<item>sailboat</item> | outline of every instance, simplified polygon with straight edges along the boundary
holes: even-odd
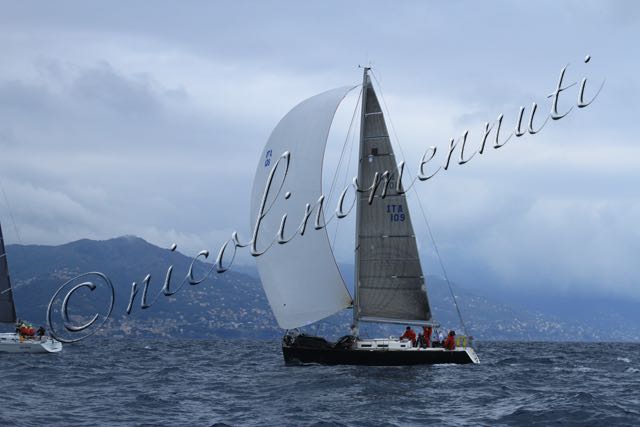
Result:
[[[322,167],[329,131],[339,104],[356,85],[330,90],[307,99],[296,106],[283,117],[269,137],[258,164],[252,190],[251,209],[255,240],[259,235],[263,242],[254,242],[257,267],[269,303],[280,327],[288,331],[281,342],[285,364],[372,365],[386,366],[449,363],[480,363],[476,353],[467,340],[460,340],[455,349],[416,346],[410,341],[393,337],[372,339],[359,337],[360,322],[370,322],[433,327],[439,326],[432,316],[409,210],[402,186],[396,187],[393,175],[383,198],[379,191],[371,199],[369,192],[357,192],[356,201],[355,277],[354,296],[350,295],[334,257],[326,228],[316,226],[323,221],[322,204],[317,203],[322,194]],[[357,181],[360,188],[366,187],[386,171],[395,172],[397,167],[383,113],[371,80],[370,68],[365,68],[361,96],[359,154]],[[350,307],[353,311],[352,332],[333,343],[321,337],[300,333],[300,329]],[[287,238],[298,224],[286,227],[298,213],[306,213],[315,208],[316,212],[308,216],[308,223],[303,235]]]
[[[33,334],[29,327],[23,326],[23,332],[27,332],[26,334],[19,331],[12,333],[0,333],[0,352],[17,353],[54,353],[62,350],[62,344],[58,341],[50,337],[42,336],[41,337],[29,336],[29,333]],[[0,226],[0,323],[15,325],[17,320],[15,305],[12,291],[7,259],[1,225]],[[16,329],[21,329],[18,324]]]

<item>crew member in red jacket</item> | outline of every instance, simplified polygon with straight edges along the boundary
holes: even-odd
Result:
[[[433,331],[432,327],[430,326],[423,326],[424,345],[425,349],[431,347],[431,339]]]
[[[400,340],[407,339],[411,340],[412,344],[412,346],[415,346],[416,340],[416,335],[414,331],[412,330],[410,326],[407,326],[405,331],[403,335],[399,338],[402,339]]]
[[[455,331],[451,330],[448,335],[444,342],[443,347],[448,350],[454,350],[455,348]]]

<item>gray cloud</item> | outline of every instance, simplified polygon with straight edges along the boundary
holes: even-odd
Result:
[[[453,278],[468,287],[496,284],[617,293],[639,298],[636,267],[639,161],[635,124],[639,97],[638,59],[632,54],[639,30],[634,23],[640,9],[634,2],[573,2],[518,3],[426,2],[287,3],[195,2],[178,6],[171,2],[133,3],[125,8],[70,2],[37,5],[7,4],[0,19],[0,176],[24,243],[62,243],[74,239],[136,234],[164,247],[174,242],[188,252],[216,248],[235,230],[248,237],[248,201],[256,159],[276,122],[297,102],[323,90],[360,81],[357,65],[372,61],[409,165],[412,169],[430,144],[444,149],[448,140],[470,129],[475,138],[483,123],[505,113],[505,123],[513,126],[519,106],[538,102],[544,114],[561,67],[569,62],[568,82],[588,76],[594,86],[606,77],[606,87],[594,105],[548,125],[540,135],[523,137],[417,186]],[[423,228],[417,227],[429,272],[438,270]],[[350,240],[337,239],[340,259],[351,260]],[[575,87],[562,102],[563,107],[576,102]],[[9,209],[1,202],[0,217],[6,225]],[[7,239],[16,243],[18,236],[5,225]],[[594,57],[588,65],[581,62],[587,53]]]

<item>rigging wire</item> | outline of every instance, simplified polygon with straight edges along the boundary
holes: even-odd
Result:
[[[360,94],[356,102],[356,106],[349,127],[347,138],[348,139],[350,133],[351,138],[348,144],[350,147],[349,152],[349,156],[347,160],[343,182],[342,187],[344,188],[346,184],[349,177],[349,172],[351,169],[351,161],[355,145],[355,137],[356,133],[352,132],[355,119],[356,115],[360,108],[360,101],[362,94],[362,88]],[[335,229],[333,235],[331,246],[335,247],[340,221],[337,221]],[[345,139],[345,145],[347,142]]]
[[[0,191],[2,192],[5,203],[7,207],[7,210],[17,237],[18,242],[22,245],[24,245],[19,232],[12,210],[8,200],[4,186],[0,178]],[[0,291],[0,295],[11,292],[11,291],[21,287],[23,285],[27,284],[26,282],[19,285],[15,285],[4,290]],[[6,258],[6,253],[1,256]],[[4,240],[4,237],[1,238]]]
[[[415,187],[413,189],[424,220],[426,224],[429,236],[433,244],[435,253],[439,262],[441,268],[451,296],[453,300],[460,323],[466,336],[469,336],[466,326],[464,321],[454,292],[441,256],[435,239],[433,234],[422,203]],[[403,158],[406,162],[406,157],[392,121],[380,83],[372,69],[371,74],[375,81],[386,111],[386,115],[389,121],[393,133]],[[407,173],[413,181],[413,177],[407,167]]]
[[[1,179],[0,180],[0,189],[2,192],[5,203],[6,204],[9,215],[10,218],[17,237],[18,242],[22,245],[24,245],[21,238],[12,210],[8,200],[4,186]]]
[[[348,132],[345,138],[337,167],[333,177],[329,192],[327,198],[327,202],[331,199],[338,179],[340,169],[342,165],[344,159],[344,155],[352,132],[353,126],[358,108],[357,107],[358,104],[362,95],[362,89],[359,94],[358,98],[356,102],[356,108],[353,114],[349,125]]]

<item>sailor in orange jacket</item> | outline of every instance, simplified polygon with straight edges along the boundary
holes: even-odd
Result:
[[[410,326],[407,326],[405,331],[403,335],[400,338],[400,340],[407,339],[411,340],[412,344],[412,346],[415,346],[416,340],[416,335],[414,331],[412,330]]]
[[[443,347],[448,350],[454,350],[455,348],[455,333],[452,329],[452,331],[450,331],[447,337],[444,342]]]

